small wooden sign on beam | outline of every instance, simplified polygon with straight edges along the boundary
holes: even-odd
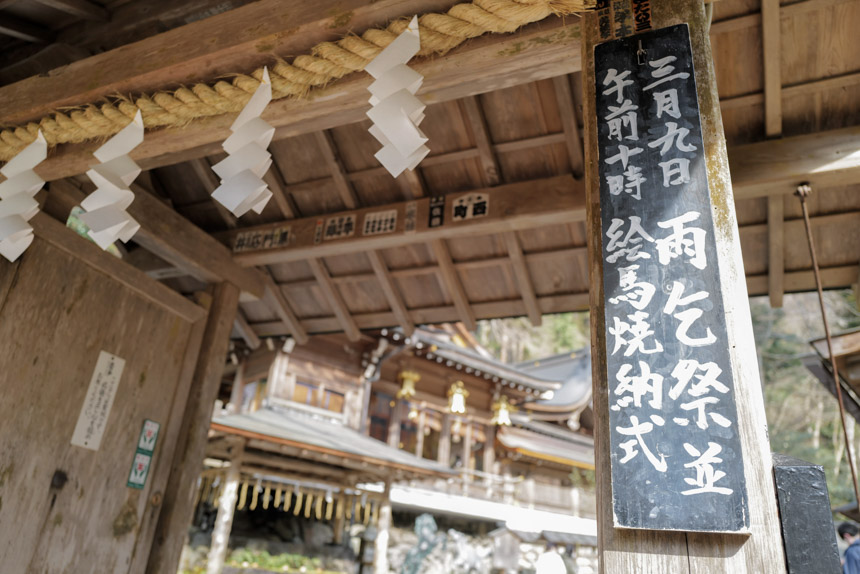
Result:
[[[750,520],[726,323],[688,25],[682,24],[599,44],[594,51],[605,316],[613,506],[615,527],[680,531],[749,532]]]

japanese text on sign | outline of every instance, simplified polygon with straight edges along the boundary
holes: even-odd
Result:
[[[104,433],[120,379],[125,365],[125,360],[102,350],[98,358],[70,444],[93,450],[98,450]]]
[[[616,527],[733,532],[748,530],[747,500],[721,288],[688,27],[680,25],[598,45],[595,49],[596,101],[604,273],[613,505]]]

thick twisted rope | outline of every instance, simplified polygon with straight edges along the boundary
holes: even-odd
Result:
[[[249,75],[237,74],[231,82],[219,80],[213,84],[200,83],[171,92],[165,91],[141,95],[133,99],[119,97],[98,105],[92,104],[68,110],[54,112],[38,121],[0,130],[0,161],[7,161],[36,138],[40,129],[49,144],[77,143],[110,137],[127,125],[140,108],[146,128],[187,125],[195,119],[240,111],[259,85],[263,72],[261,67]],[[467,40],[488,33],[510,33],[525,25],[542,20],[551,15],[569,15],[594,8],[595,0],[474,0],[470,3],[457,4],[444,14],[426,14],[419,17],[421,49],[418,55],[444,54]],[[310,55],[300,55],[290,63],[279,59],[270,69],[274,99],[306,96],[311,89],[324,86],[332,81],[361,70],[406,28],[409,20],[396,20],[383,29],[369,29],[360,36],[347,36],[335,42],[324,42],[313,47]]]

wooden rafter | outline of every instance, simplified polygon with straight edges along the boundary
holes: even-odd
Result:
[[[526,308],[530,322],[535,326],[539,326],[542,322],[540,310],[528,267],[520,244],[515,232],[506,232],[503,235],[507,248],[509,257],[511,261],[519,290]]]
[[[312,258],[307,261],[326,300],[337,318],[341,328],[344,332],[350,341],[358,341],[360,337],[359,329],[350,313],[346,304],[336,285],[332,281],[329,273],[323,262],[318,259]]]
[[[238,310],[234,322],[234,328],[250,349],[255,350],[261,346],[261,340],[254,330],[249,324],[243,312]]]
[[[375,276],[379,283],[392,311],[397,319],[400,326],[407,335],[411,335],[414,331],[415,326],[410,317],[408,311],[401,295],[388,268],[381,255],[376,251],[368,251],[367,256],[373,269]]]
[[[780,0],[762,0],[762,30],[765,114],[765,129],[767,137],[776,137],[782,134],[781,70],[780,27]]]
[[[280,288],[274,280],[270,273],[265,268],[262,272],[263,279],[265,286],[265,293],[264,300],[279,318],[279,320],[287,330],[299,344],[305,344],[308,340],[308,335],[306,331],[295,314]]]
[[[470,304],[447,247],[443,239],[436,239],[431,242],[430,246],[439,267],[439,273],[442,279],[442,286],[446,291],[453,302],[460,319],[469,331],[474,331],[477,327],[475,313]]]
[[[105,8],[87,0],[35,0],[39,3],[78,17],[82,19],[94,21],[107,21],[111,15]]]
[[[334,183],[343,205],[347,209],[354,209],[359,206],[359,202],[354,190],[346,175],[346,171],[341,160],[335,143],[331,134],[328,130],[322,130],[314,134],[316,140],[320,149],[323,162],[327,165]]]
[[[553,84],[559,108],[559,112],[564,132],[565,140],[572,172],[577,179],[581,178],[583,174],[584,158],[583,146],[573,101],[569,78],[565,76],[553,77]]]
[[[297,217],[298,209],[279,169],[274,162],[263,178],[273,195],[272,199],[285,219],[292,219]]]
[[[471,129],[474,137],[482,172],[482,178],[485,186],[495,186],[499,184],[501,174],[493,150],[484,114],[477,96],[470,96],[460,100],[463,115]]]

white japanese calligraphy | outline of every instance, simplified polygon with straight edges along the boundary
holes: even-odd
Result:
[[[636,448],[637,442],[648,460],[658,472],[666,472],[668,466],[665,460],[665,456],[661,454],[659,459],[652,453],[643,440],[643,436],[651,432],[654,428],[654,424],[649,422],[644,422],[640,423],[637,416],[630,416],[631,427],[627,428],[620,427],[616,427],[616,431],[625,436],[633,436],[636,438],[619,444],[619,445],[625,452],[625,456],[618,462],[625,463],[634,458],[639,452]]]
[[[656,246],[660,263],[666,265],[673,259],[683,254],[689,257],[689,263],[701,271],[707,267],[705,247],[705,231],[697,227],[684,227],[684,225],[698,219],[700,212],[691,211],[667,221],[658,222],[658,226],[664,229],[671,229],[671,233],[665,237],[656,240]]]
[[[614,394],[620,396],[612,408],[616,410],[627,407],[631,404],[636,407],[642,407],[642,396],[650,395],[648,403],[653,409],[661,410],[662,404],[663,376],[651,372],[650,367],[645,361],[639,361],[640,374],[636,376],[629,373],[634,367],[630,364],[623,364],[616,374],[616,379],[619,383],[614,390]]]
[[[621,230],[625,223],[623,219],[613,219],[612,223],[606,233],[609,240],[605,250],[611,254],[605,260],[610,263],[614,263],[623,256],[629,263],[641,259],[650,259],[651,255],[646,252],[639,252],[645,241],[654,243],[654,238],[642,228],[640,216],[629,216],[629,228],[626,234]]]
[[[654,92],[653,98],[657,105],[656,115],[658,119],[661,119],[664,112],[675,119],[679,119],[681,115],[678,102],[677,89],[673,88],[662,92]]]
[[[648,147],[653,148],[660,147],[660,155],[663,156],[671,150],[673,145],[681,152],[693,152],[698,149],[696,146],[685,142],[685,138],[689,135],[690,131],[688,128],[680,127],[674,122],[666,122],[667,133],[654,141],[648,143]]]
[[[656,69],[651,72],[652,78],[656,79],[656,81],[644,87],[642,91],[648,91],[661,84],[677,79],[685,79],[689,78],[689,73],[685,72],[681,72],[673,74],[675,67],[669,64],[677,60],[677,57],[671,55],[660,59],[648,62],[648,65]]]
[[[683,298],[685,288],[682,283],[674,280],[671,294],[662,312],[671,315],[680,322],[675,334],[678,341],[687,346],[696,347],[709,345],[714,343],[716,339],[709,327],[706,328],[706,336],[698,338],[693,338],[688,335],[688,331],[694,322],[703,315],[703,310],[696,308],[688,309],[675,313],[677,307],[683,307],[700,300],[707,299],[709,294],[703,290]]]
[[[713,465],[724,461],[716,456],[721,452],[722,448],[718,443],[708,442],[708,448],[704,454],[687,442],[683,444],[684,448],[688,454],[698,459],[684,465],[685,468],[696,468],[696,478],[684,478],[686,484],[698,487],[681,492],[684,496],[709,492],[726,495],[732,494],[733,490],[729,488],[715,486],[715,483],[726,476],[725,472],[716,470]]]
[[[631,265],[627,267],[620,267],[618,270],[620,276],[619,281],[619,285],[624,292],[624,294],[608,299],[611,304],[616,305],[622,302],[626,302],[636,309],[641,310],[648,306],[656,291],[656,287],[648,282],[638,280],[636,271],[639,269],[639,265]]]
[[[645,339],[649,337],[653,336],[654,332],[645,320],[650,316],[642,311],[638,311],[626,317],[631,321],[629,323],[621,320],[616,316],[613,319],[614,326],[609,328],[609,333],[615,337],[613,355],[622,347],[626,347],[624,354],[625,358],[637,352],[645,354],[651,354],[663,351],[662,343],[655,340],[652,348],[646,349]],[[625,339],[624,334],[629,334],[631,338]]]
[[[657,164],[662,168],[663,178],[663,187],[667,187],[685,184],[689,183],[691,180],[689,172],[689,166],[690,160],[687,158],[674,158]]]

